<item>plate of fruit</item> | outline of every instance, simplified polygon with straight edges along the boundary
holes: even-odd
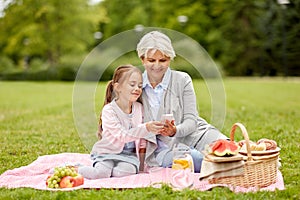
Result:
[[[56,167],[53,174],[47,177],[46,182],[46,186],[49,188],[54,189],[58,189],[73,188],[84,184],[84,177],[80,174],[78,174],[76,168],[72,166],[66,166],[62,167]]]
[[[224,139],[220,139],[206,146],[204,154],[206,159],[213,162],[229,162],[243,160],[243,156],[239,154],[239,151],[240,147],[239,147],[237,142]]]
[[[254,142],[250,140],[249,143],[250,148],[252,156],[253,155],[263,155],[276,153],[280,151],[280,149],[277,145],[276,141],[269,139],[263,138],[255,142]],[[239,147],[240,145],[240,149],[239,153],[243,154],[247,154],[247,149],[245,140],[242,140],[238,142]]]

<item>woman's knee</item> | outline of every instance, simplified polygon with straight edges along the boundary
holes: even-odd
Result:
[[[205,149],[205,146],[210,144],[219,139],[228,139],[228,137],[223,134],[218,130],[215,128],[211,128],[207,130],[207,131],[203,137],[198,143],[199,144],[196,144],[195,148],[199,151],[201,151]]]
[[[191,155],[193,159],[194,168],[194,172],[196,173],[200,173],[201,169],[201,167],[203,159],[203,154],[201,154],[198,150],[194,149],[191,149]]]
[[[163,159],[162,163],[162,167],[167,168],[168,168],[172,167],[173,157],[174,154],[173,151],[168,151],[170,152],[166,153]]]

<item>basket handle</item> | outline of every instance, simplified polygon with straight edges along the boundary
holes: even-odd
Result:
[[[248,161],[253,161],[253,160],[250,147],[249,138],[247,131],[244,125],[240,123],[237,123],[233,124],[233,125],[231,129],[230,136],[230,140],[233,141],[234,141],[234,134],[237,127],[239,127],[241,130],[244,138],[246,142],[246,146]]]

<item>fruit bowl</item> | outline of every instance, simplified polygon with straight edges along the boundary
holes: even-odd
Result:
[[[254,155],[266,155],[276,153],[280,151],[281,150],[278,146],[277,148],[273,150],[257,151],[251,151],[251,154]],[[238,152],[241,154],[247,155],[247,151],[246,149],[242,149]]]
[[[63,188],[71,188],[79,186],[84,184],[84,177],[80,174],[78,174],[76,169],[74,167],[70,166],[65,166],[63,167],[56,167],[54,170],[54,174],[47,177],[46,184],[47,187],[50,188],[54,189]]]

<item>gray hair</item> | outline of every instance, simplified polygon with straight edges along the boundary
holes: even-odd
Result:
[[[144,35],[139,42],[136,49],[139,57],[147,57],[147,53],[150,51],[154,50],[156,51],[157,50],[161,51],[164,55],[170,57],[172,60],[176,55],[172,45],[170,38],[166,35],[158,31],[153,31]]]

